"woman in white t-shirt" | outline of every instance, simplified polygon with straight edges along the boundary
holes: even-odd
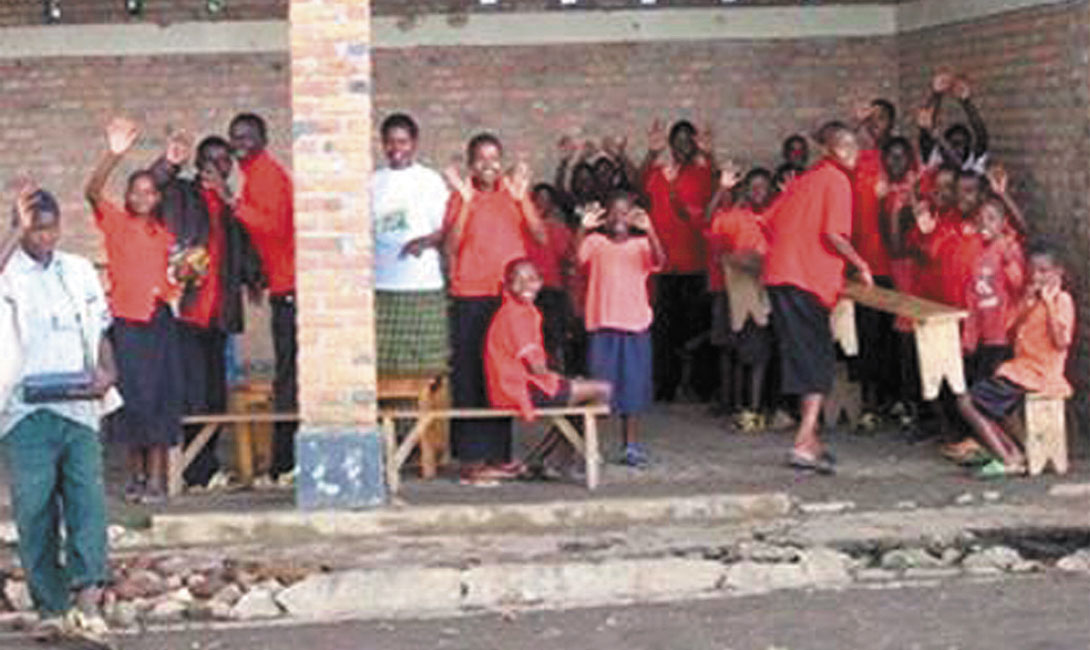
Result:
[[[375,255],[377,362],[379,374],[389,376],[434,374],[446,369],[449,355],[448,320],[445,286],[438,247],[449,191],[441,176],[436,171],[415,162],[419,128],[410,116],[398,113],[385,118],[381,127],[382,146],[389,165],[374,172],[371,189]]]

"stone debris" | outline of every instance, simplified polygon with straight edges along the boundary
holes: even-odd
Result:
[[[971,493],[964,493],[954,498],[954,503],[957,505],[972,505],[975,501],[975,496]]]
[[[944,566],[943,560],[933,555],[925,549],[919,548],[901,548],[888,551],[882,555],[880,564],[883,569],[898,571],[919,568],[940,568]]]
[[[1057,562],[1056,567],[1061,570],[1069,572],[1082,573],[1090,573],[1090,549],[1083,549],[1066,556]]]
[[[853,510],[855,509],[856,505],[853,501],[830,501],[826,502],[812,502],[800,504],[799,509],[805,514],[835,514]]]
[[[231,618],[242,621],[248,621],[281,617],[283,612],[275,600],[273,594],[264,588],[256,587],[246,593],[235,605],[230,611]]]
[[[1018,550],[1005,546],[992,546],[970,552],[962,561],[962,566],[967,569],[984,568],[993,568],[1005,571],[1023,567],[1025,562]]]
[[[3,593],[8,605],[16,612],[24,612],[33,610],[33,603],[26,583],[21,581],[8,580],[4,585]]]

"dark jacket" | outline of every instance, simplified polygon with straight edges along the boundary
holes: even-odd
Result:
[[[212,326],[228,333],[241,333],[244,328],[244,316],[242,302],[242,291],[244,287],[258,288],[264,284],[260,268],[260,261],[245,229],[234,217],[230,207],[225,205],[218,221],[224,229],[225,253],[220,261],[219,268],[211,271],[221,273],[221,302]],[[162,213],[167,227],[174,235],[178,244],[183,247],[208,246],[211,220],[197,180],[179,177],[179,168],[161,157],[150,168],[162,195]],[[200,289],[188,289],[181,301],[180,310],[184,314]]]

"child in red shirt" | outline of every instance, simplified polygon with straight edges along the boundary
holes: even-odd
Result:
[[[1064,375],[1065,364],[1074,333],[1075,307],[1071,295],[1063,289],[1063,270],[1059,263],[1056,248],[1048,243],[1040,242],[1030,248],[1028,256],[1028,283],[1022,299],[1015,310],[1011,328],[1014,338],[1014,357],[1000,366],[993,376],[973,384],[968,393],[959,398],[958,406],[963,416],[978,436],[999,459],[982,467],[978,475],[984,478],[1025,473],[1025,460],[1023,452],[999,423],[1019,407],[1028,391],[1066,399],[1073,393]]]
[[[105,238],[112,310],[114,318],[113,337],[119,374],[119,387],[125,404],[115,431],[128,447],[129,480],[125,488],[126,500],[159,503],[166,499],[167,451],[180,441],[183,391],[181,362],[174,315],[169,305],[180,293],[179,287],[171,281],[168,260],[175,240],[160,216],[161,195],[150,172],[140,170],[129,177],[123,208],[105,198],[104,189],[110,175],[140,134],[136,125],[128,120],[114,119],[107,128],[108,150],[100,159],[86,185],[84,194],[94,211],[96,222]]]
[[[829,318],[843,285],[845,260],[859,271],[864,283],[873,284],[869,267],[851,245],[852,205],[852,188],[849,175],[857,160],[859,150],[855,135],[841,122],[830,122],[822,127],[816,139],[825,150],[825,159],[794,182],[770,211],[768,218],[770,249],[765,261],[764,276],[773,309],[773,323],[781,352],[783,393],[800,395],[802,416],[788,464],[796,469],[830,473],[834,471],[832,456],[826,452],[818,434],[818,421],[825,395],[831,390],[835,372],[835,353]]]
[[[588,279],[585,313],[586,328],[588,332],[588,368],[593,378],[609,382],[613,387],[611,404],[613,411],[621,417],[623,436],[623,463],[634,467],[644,467],[649,461],[646,450],[637,442],[638,424],[637,415],[649,408],[652,397],[652,354],[650,333],[653,317],[647,286],[650,274],[661,268],[665,260],[665,252],[647,213],[633,205],[630,195],[620,192],[611,196],[606,209],[598,209],[587,213],[576,238],[579,264],[585,269]],[[634,230],[644,232],[647,236],[637,236]]]
[[[709,278],[719,278],[711,287],[719,289],[713,294],[712,329],[712,343],[720,347],[720,363],[724,404],[732,404],[741,411],[736,418],[736,425],[743,430],[762,429],[762,419],[759,413],[766,370],[772,351],[772,338],[769,318],[771,310],[766,292],[760,281],[762,261],[768,247],[761,216],[771,200],[771,173],[762,167],[748,171],[740,186],[742,199],[737,205],[716,211],[709,228],[707,238],[713,262],[709,270]],[[722,171],[721,186],[734,187],[738,175],[727,168]],[[750,397],[747,408],[742,406],[747,373]]]
[[[555,189],[550,184],[540,183],[533,188],[534,205],[542,219],[545,232],[545,243],[528,242],[528,256],[537,268],[543,279],[543,285],[537,297],[537,305],[543,314],[545,348],[552,367],[565,370],[565,345],[568,337],[569,323],[572,317],[571,300],[567,290],[573,258],[572,246],[573,234],[566,221],[565,215],[558,201]]]
[[[611,386],[606,382],[567,378],[549,369],[542,333],[542,316],[534,304],[543,285],[543,277],[529,258],[519,258],[509,263],[505,271],[503,302],[491,321],[486,337],[484,361],[489,399],[492,407],[518,410],[524,420],[533,421],[535,407],[543,407],[610,402]],[[545,456],[555,449],[562,437],[550,432],[542,446]],[[487,475],[480,474],[472,480],[477,483],[491,480]]]
[[[451,383],[453,404],[457,407],[485,407],[489,404],[483,360],[486,334],[493,315],[500,306],[504,269],[511,260],[526,257],[528,239],[544,242],[544,230],[530,195],[529,169],[520,163],[511,177],[503,175],[502,145],[496,136],[484,132],[472,138],[466,148],[470,179],[463,180],[456,169],[447,169],[446,178],[456,191],[451,194],[443,226],[443,239],[450,266],[451,322]],[[469,481],[516,477],[524,471],[521,463],[510,463],[511,432],[508,423],[494,419],[472,420],[460,419],[451,424],[453,449],[462,466],[462,479]]]

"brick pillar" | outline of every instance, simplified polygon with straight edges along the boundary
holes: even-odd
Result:
[[[297,440],[297,502],[301,508],[352,507],[381,504],[385,497],[382,467],[382,442],[375,422],[376,398],[372,246],[369,196],[371,116],[370,0],[291,0],[290,13],[293,128],[293,167],[295,187],[299,353],[299,389],[302,423]]]

